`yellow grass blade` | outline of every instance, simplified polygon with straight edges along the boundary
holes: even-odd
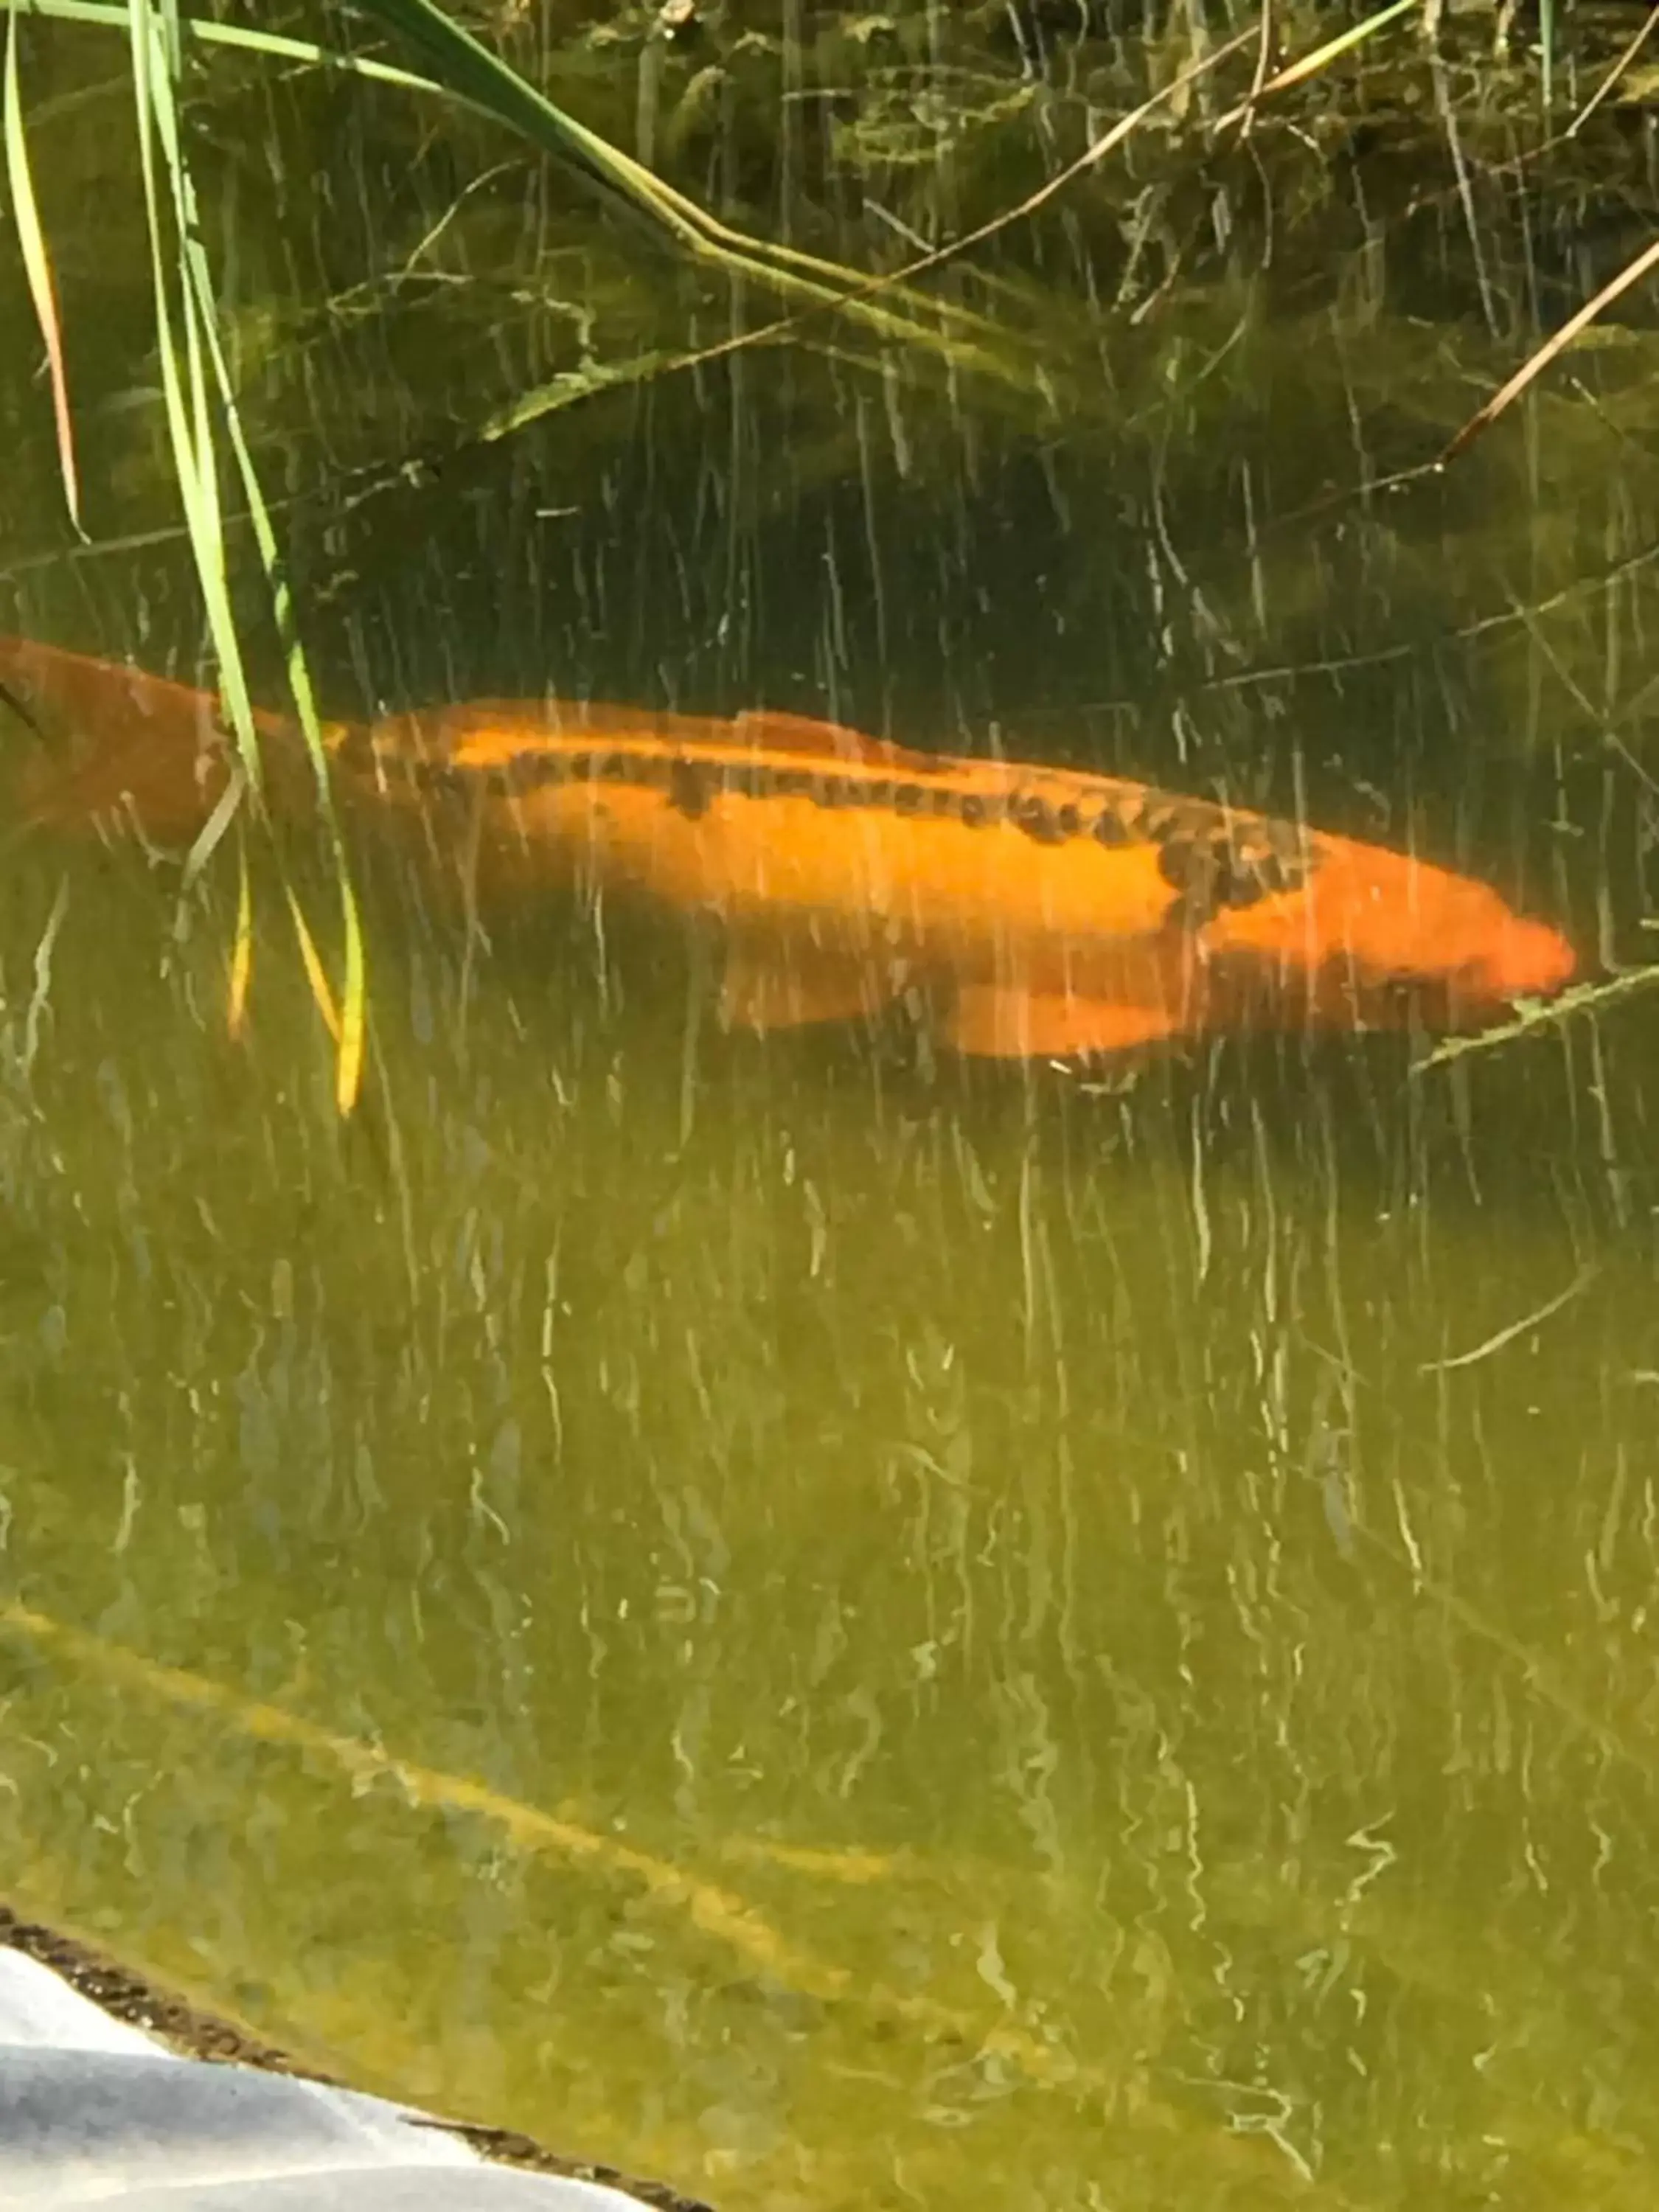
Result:
[[[367,981],[364,945],[356,894],[349,873],[342,872],[340,881],[345,934],[345,980],[339,1030],[337,1037],[336,1105],[342,1116],[349,1115],[360,1096],[364,1063],[367,1017]]]
[[[33,304],[45,346],[53,404],[60,476],[70,520],[78,536],[85,537],[80,517],[78,477],[63,339],[52,271],[36,201],[22,117],[18,66],[18,15],[14,10],[9,19],[4,67],[3,130],[8,179],[19,244]]]
[[[289,909],[307,980],[325,1026],[337,1047],[342,1042],[343,1026],[325,969],[293,886],[284,885]]]
[[[251,884],[245,840],[239,844],[239,884],[237,913],[228,981],[228,1025],[232,1039],[240,1039],[245,1025],[250,990],[253,946],[252,909]]]

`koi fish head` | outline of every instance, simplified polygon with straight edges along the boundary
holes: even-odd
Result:
[[[1338,837],[1316,836],[1308,841],[1311,866],[1299,889],[1218,918],[1206,933],[1206,949],[1224,955],[1249,953],[1273,963],[1280,982],[1316,1014],[1349,1020],[1359,1026],[1396,1027],[1413,1019],[1444,1030],[1474,1026],[1523,997],[1552,995],[1569,982],[1577,963],[1571,946],[1551,926],[1516,915],[1490,886],[1404,855]]]

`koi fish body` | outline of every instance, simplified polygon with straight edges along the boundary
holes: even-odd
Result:
[[[915,1005],[945,1042],[969,1054],[1071,1057],[1227,1027],[1293,1024],[1469,1026],[1522,996],[1559,989],[1574,970],[1572,950],[1551,927],[1516,916],[1488,886],[1383,848],[1124,781],[1051,768],[918,753],[791,715],[757,712],[727,721],[610,707],[486,701],[331,729],[340,781],[395,817],[414,815],[479,890],[532,898],[556,872],[720,924],[727,948],[721,1011],[728,1024],[760,1030],[879,1013],[900,998]],[[0,641],[0,677],[17,702],[94,737],[91,755],[66,772],[47,759],[25,778],[24,811],[64,825],[119,806],[150,836],[191,836],[224,787],[227,756],[207,695],[52,648]],[[297,750],[290,724],[261,716],[273,759]]]
[[[1128,781],[1050,768],[920,754],[790,715],[751,713],[728,723],[606,708],[538,708],[505,701],[399,716],[350,738],[342,753],[392,798],[446,793],[475,808],[484,866],[537,879],[554,857],[683,912],[710,911],[727,933],[726,1020],[757,1029],[879,1012],[903,993],[919,991],[944,1042],[971,1054],[1067,1056],[1221,1027],[1318,1021],[1347,1026],[1467,1026],[1524,995],[1555,991],[1573,973],[1573,952],[1554,929],[1516,916],[1487,885],[1382,848]]]

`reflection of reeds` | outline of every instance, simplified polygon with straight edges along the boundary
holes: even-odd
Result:
[[[1191,2157],[1211,2185],[1258,2186],[1277,2179],[1279,2154],[1249,2131],[1218,2128],[1152,2087],[1147,2039],[1162,2006],[1079,2056],[1071,2038],[1057,2033],[1045,2002],[1028,2006],[980,1959],[978,1974],[995,2000],[976,2008],[957,1998],[893,1986],[802,1946],[728,1882],[717,1882],[611,1832],[537,1808],[480,1781],[403,1758],[193,1672],[151,1661],[142,1654],[15,1601],[0,1603],[0,1632],[161,1709],[210,1717],[240,1738],[301,1753],[345,1784],[354,1801],[381,1787],[416,1810],[471,1818],[495,1830],[515,1857],[554,1864],[629,1890],[724,1951],[760,1987],[855,2013],[861,2039],[902,2037],[913,2044],[936,2096],[950,2076],[985,2067],[1023,2087],[1058,2092],[1092,2110],[1112,2113],[1127,2142],[1151,2143],[1173,2157]],[[921,1875],[931,1891],[941,1887],[940,1869],[890,1856],[791,1846],[770,1838],[726,1838],[724,1855],[809,1881],[867,1887]],[[1000,1911],[975,1869],[964,1886],[943,1882],[950,1921],[985,1936]],[[1342,2212],[1351,2199],[1327,2185],[1319,2199],[1329,2212]],[[1011,1932],[1022,1926],[1025,1907],[1009,1899],[1000,1905]],[[949,1954],[956,1970],[975,1954]]]
[[[1384,2199],[1342,2169],[1311,2171],[1273,2123],[1268,2087],[1233,2079],[1219,2063],[1226,2039],[1194,2014],[1175,1928],[1155,1912],[1115,1923],[1093,1875],[1044,1885],[1042,1906],[994,1861],[911,1850],[833,1850],[736,1833],[720,1839],[720,1856],[749,1868],[770,1910],[738,1888],[566,1810],[546,1812],[483,1782],[395,1755],[379,1745],[12,1601],[0,1605],[0,1634],[140,1702],[304,1759],[315,1779],[363,1800],[481,1825],[520,1863],[538,1863],[601,1892],[623,1891],[723,1954],[744,1984],[833,2009],[854,2024],[858,2046],[902,2038],[936,2106],[958,2093],[972,2106],[980,2068],[1013,2087],[1055,2094],[1096,2126],[1109,2118],[1115,2139],[1108,2162],[1163,2155],[1195,2187],[1268,2191],[1260,2201],[1278,2202],[1285,2157],[1324,2212]],[[1392,2018],[1470,2014],[1484,2002],[1471,1963],[1500,1983],[1508,2021],[1530,2025],[1506,2044],[1486,2078],[1488,2133],[1508,2143],[1518,2203],[1559,2173],[1600,2162],[1620,2190],[1646,2188],[1651,2174],[1644,2141],[1602,2142],[1571,2119],[1571,2027],[1540,2000],[1534,1964],[1446,1924],[1430,1900],[1375,1881],[1397,1861],[1389,1844],[1363,1834],[1347,1838],[1347,1856],[1328,1858],[1306,1838],[1301,1879],[1289,1884],[1244,1841],[1223,1842],[1224,1818],[1205,1856],[1201,1887],[1206,1939],[1234,1978],[1325,1971],[1329,1986],[1362,1993]],[[896,1988],[790,1936],[785,1923],[797,1909],[824,1925],[823,1885],[839,1892],[831,1925],[848,1926],[844,1894],[851,1887],[950,1937],[935,1967],[988,1987],[981,2005],[957,1992]],[[1036,1938],[1051,1965],[1056,1944],[1098,2005],[1068,2018],[1052,1983],[1002,1965],[1004,1944]],[[334,2057],[367,2027],[338,1990],[331,1997]],[[262,2032],[304,2036],[307,2001],[295,1990]],[[1481,2148],[1440,2147],[1464,2179],[1480,2172]],[[1461,1606],[1458,1620],[1487,1641],[1490,1626]],[[1176,1882],[1184,1911],[1193,1904],[1183,1857]],[[186,1768],[213,1764],[210,1746],[198,1741]],[[1275,2079],[1297,2081],[1293,2043]],[[1562,2090],[1559,2109],[1540,2087],[1546,2077]],[[1166,1848],[1152,1839],[1152,1867]]]
[[[305,1753],[338,1774],[356,1798],[379,1784],[389,1784],[412,1808],[472,1817],[495,1828],[519,1856],[560,1862],[623,1883],[731,1954],[742,1969],[771,1984],[825,2002],[855,2002],[875,2021],[1000,2057],[1030,2081],[1085,2083],[1090,2073],[1062,2049],[1007,2018],[982,2017],[925,1995],[887,1989],[793,1942],[741,1894],[613,1834],[540,1809],[479,1781],[407,1759],[185,1669],[170,1667],[18,1602],[0,1603],[0,1630],[59,1656],[82,1672],[113,1683],[156,1705],[213,1716],[245,1739]],[[775,1850],[764,1855],[805,1871],[847,1879],[845,1855]],[[869,1868],[860,1865],[855,1879],[872,1879]]]
[[[308,1753],[335,1770],[357,1796],[380,1784],[389,1784],[414,1808],[472,1815],[499,1829],[515,1852],[554,1857],[619,1877],[737,1955],[750,1970],[824,2000],[845,1995],[850,1978],[845,1972],[798,1951],[734,1892],[696,1876],[623,1840],[543,1811],[477,1781],[395,1757],[373,1744],[332,1731],[273,1704],[247,1698],[204,1676],[158,1662],[15,1602],[0,1606],[0,1626],[156,1704],[216,1716],[235,1733],[253,1741]]]

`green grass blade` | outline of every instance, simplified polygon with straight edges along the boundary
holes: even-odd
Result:
[[[193,343],[194,316],[180,303],[191,368],[190,404],[180,374],[173,303],[163,243],[166,234],[158,173],[157,141],[173,182],[173,213],[179,235],[186,235],[179,173],[176,112],[156,15],[149,0],[130,0],[129,19],[141,171],[150,245],[160,369],[171,447],[186,526],[216,653],[227,714],[251,786],[257,795],[262,789],[262,765],[223,561],[222,521],[218,495],[216,458],[199,405],[199,352]]]
[[[210,272],[199,236],[193,228],[185,235],[185,257],[198,327],[213,374],[216,393],[270,595],[289,684],[316,780],[321,811],[327,825],[342,909],[345,973],[337,1024],[330,1024],[337,1044],[336,1101],[342,1114],[349,1114],[361,1090],[367,1020],[367,961],[360,915],[345,846],[334,804],[328,752],[276,537],[246,437],[220,335]]]
[[[194,187],[179,137],[173,88],[177,43],[166,0],[130,0],[133,69],[164,396],[176,471],[228,714],[250,785],[261,789],[260,750],[240,644],[231,607],[220,495],[216,421],[226,424],[274,602],[293,690],[329,824],[343,909],[346,973],[343,999],[337,1011],[291,885],[287,891],[314,996],[337,1045],[336,1099],[341,1113],[349,1113],[361,1089],[367,1013],[367,965],[358,907],[331,799],[325,750],[271,524],[243,430],[218,331],[216,302],[200,234]],[[238,953],[237,1015],[246,988],[246,963]],[[180,263],[170,274],[163,245],[171,237]],[[165,206],[160,176],[164,169],[168,185]]]

